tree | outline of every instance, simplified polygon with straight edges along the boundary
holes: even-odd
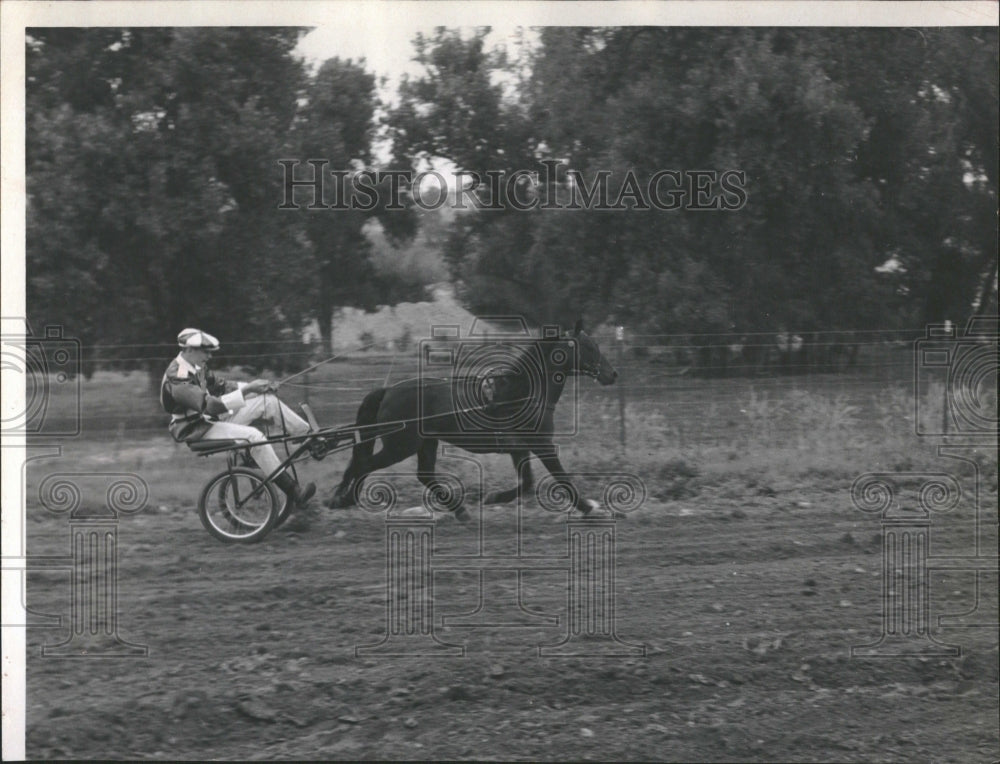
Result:
[[[977,303],[979,312],[987,310],[997,267],[996,223],[998,147],[997,136],[998,50],[996,30],[956,29],[853,30],[851,40],[856,56],[829,56],[831,75],[842,82],[870,126],[859,148],[856,175],[870,180],[879,191],[879,214],[884,222],[881,245],[895,256],[901,268],[900,286],[910,294],[911,314],[915,322],[963,321]],[[828,43],[833,50],[845,44],[845,31],[832,33]]]
[[[293,336],[307,315],[301,295],[309,295],[313,265],[306,251],[278,261],[295,237],[294,220],[275,211],[282,185],[274,164],[295,113],[305,71],[291,54],[302,31],[294,29],[59,29],[31,30],[27,45],[27,171],[28,193],[27,246],[29,318],[38,323],[61,323],[89,347],[98,342],[115,349],[108,354],[139,364],[151,351],[136,351],[135,345],[171,342],[179,329],[192,324],[211,328],[232,347],[242,342],[247,353]],[[275,358],[276,366],[295,359]]]
[[[423,294],[423,286],[391,267],[374,267],[367,233],[375,216],[394,245],[413,235],[414,219],[408,212],[283,210],[284,169],[277,160],[290,157],[327,159],[331,167],[357,172],[370,167],[376,103],[374,77],[360,64],[332,59],[310,78],[294,51],[302,29],[186,29],[34,29],[28,40],[28,299],[31,319],[40,324],[62,323],[89,348],[101,343],[104,358],[159,368],[157,344],[171,344],[180,327],[202,325],[224,339],[227,360],[236,363],[266,357],[273,368],[302,364],[308,352],[300,346],[302,329],[316,319],[328,345],[333,311],[344,304],[366,308]]]
[[[654,331],[704,334],[886,328],[949,317],[959,321],[996,272],[996,33],[992,30],[895,30],[619,28],[546,28],[530,61],[530,73],[512,99],[497,83],[516,74],[507,61],[484,50],[482,32],[468,39],[443,29],[416,44],[427,75],[401,88],[401,103],[391,116],[398,153],[412,162],[435,155],[475,171],[538,168],[539,159],[557,159],[589,181],[606,171],[612,191],[633,174],[643,188],[658,170],[730,169],[745,172],[748,203],[733,212],[675,211],[622,212],[598,211],[471,212],[460,216],[446,256],[466,303],[475,310],[514,310],[549,322],[579,311]]]
[[[369,197],[358,198],[358,173],[370,170],[373,164],[372,145],[378,102],[374,76],[365,70],[364,63],[335,58],[325,61],[308,85],[294,133],[298,156],[307,160],[318,160],[324,171],[347,173],[340,189],[334,175],[327,175],[330,189],[329,208],[311,209],[306,205],[299,211],[317,266],[317,282],[313,310],[327,352],[332,352],[332,321],[336,308],[348,306],[369,310],[404,299],[414,299],[424,294],[424,285],[404,277],[398,270],[387,267],[378,268],[372,258],[371,222],[378,221],[377,229],[395,243],[406,240],[414,234],[414,220],[411,210],[386,210],[391,201],[387,183],[377,184],[376,204],[370,209],[352,208],[351,200],[358,199],[367,207]]]

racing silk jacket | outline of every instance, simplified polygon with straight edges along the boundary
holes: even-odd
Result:
[[[182,355],[178,355],[169,365],[161,381],[160,402],[165,411],[172,415],[168,430],[176,441],[199,440],[210,427],[213,420],[218,416],[240,408],[244,405],[242,390],[244,383],[233,382],[217,377],[203,366],[197,367],[189,363]]]

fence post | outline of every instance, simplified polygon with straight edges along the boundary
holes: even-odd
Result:
[[[125,441],[126,422],[123,419],[118,425],[116,429],[115,448],[116,457],[120,460]]]
[[[623,384],[618,384],[618,391],[620,424],[620,442],[623,452],[626,448],[626,402],[625,389]],[[624,347],[625,331],[623,326],[616,327],[615,335],[617,350],[617,364],[620,374],[623,367],[624,357]]]

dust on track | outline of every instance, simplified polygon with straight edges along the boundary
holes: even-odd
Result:
[[[617,634],[624,642],[645,644],[645,658],[538,658],[535,647],[565,634],[565,575],[526,574],[527,607],[559,618],[559,625],[503,629],[436,628],[441,641],[466,645],[466,657],[416,659],[355,656],[355,646],[377,642],[385,632],[384,524],[364,511],[321,511],[304,532],[276,531],[260,545],[223,546],[203,532],[192,504],[155,507],[119,523],[119,633],[129,641],[149,645],[149,657],[123,660],[41,658],[40,645],[65,640],[66,629],[28,629],[26,750],[31,758],[196,758],[449,759],[456,758],[765,761],[985,761],[998,759],[997,638],[994,629],[951,631],[937,638],[963,646],[962,658],[851,659],[849,646],[874,641],[880,630],[881,551],[878,522],[852,508],[843,488],[760,492],[719,487],[679,500],[650,499],[640,511],[617,522]],[[440,573],[435,576],[436,615],[473,610],[479,593],[473,573]],[[69,616],[67,573],[31,573],[28,580],[29,606],[39,612]],[[565,549],[564,528],[558,519],[529,504],[525,511],[525,543],[543,555]],[[29,511],[27,527],[30,554],[64,554],[66,521]],[[488,508],[488,537],[497,550],[513,548],[516,531],[514,508]],[[931,581],[950,613],[972,606],[969,575]],[[435,529],[440,549],[466,550],[475,532],[444,517]]]

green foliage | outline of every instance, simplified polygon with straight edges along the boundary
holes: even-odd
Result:
[[[279,157],[326,158],[333,168],[360,169],[369,165],[376,104],[374,76],[352,61],[329,60],[310,78],[294,52],[302,29],[178,28],[174,29],[32,29],[27,42],[27,243],[29,319],[36,325],[61,324],[88,347],[103,345],[105,357],[159,368],[161,351],[138,351],[136,345],[171,344],[180,327],[200,325],[222,338],[230,361],[241,362],[231,349],[272,355],[275,367],[300,364],[307,354],[302,348],[283,354],[274,348],[294,348],[305,322],[317,318],[327,341],[332,311],[344,305],[371,308],[421,291],[390,267],[374,268],[365,227],[371,217],[358,212],[280,211],[284,178]],[[398,212],[387,225],[396,240],[412,234],[412,220]]]
[[[201,325],[251,354],[297,336],[305,322],[317,320],[326,341],[335,309],[419,300],[426,285],[449,274],[465,304],[476,313],[518,312],[538,322],[615,321],[645,332],[703,334],[905,327],[996,310],[997,34],[995,29],[836,29],[546,28],[537,47],[512,57],[486,50],[484,28],[468,37],[444,28],[415,42],[426,75],[403,82],[397,107],[378,103],[375,79],[362,62],[331,59],[310,76],[293,52],[302,30],[274,28],[35,29],[27,35],[27,245],[29,318],[33,325],[62,324],[87,347],[169,343],[183,325]],[[615,190],[630,171],[644,185],[657,170],[734,169],[746,172],[747,205],[735,212],[386,210],[387,193],[372,211],[279,210],[283,177],[277,158],[326,159],[330,168],[360,170],[373,166],[372,143],[380,120],[392,142],[398,170],[442,157],[471,172],[539,169],[540,159],[561,160],[588,180],[607,170]],[[525,195],[568,192],[562,175],[548,188],[521,188]],[[131,347],[109,352],[132,359],[153,355]]]
[[[428,75],[416,80],[404,79],[400,87],[400,105],[390,112],[387,122],[390,134],[394,139],[395,161],[415,165],[424,156],[447,157],[463,168],[473,170],[521,168],[533,156],[529,128],[515,104],[505,103],[502,85],[492,82],[492,74],[505,66],[506,60],[485,50],[484,39],[490,27],[476,29],[467,40],[458,31],[438,28],[431,39],[419,34],[415,42],[416,58],[425,68]]]
[[[202,324],[229,342],[282,340],[306,318],[312,265],[307,253],[281,262],[272,256],[295,239],[293,220],[274,211],[280,180],[273,167],[295,113],[297,93],[303,81],[302,66],[290,56],[300,34],[298,30],[194,29],[119,30],[49,29],[31,31],[27,49],[28,316],[38,324],[60,323],[87,344],[124,345],[172,341],[180,327]],[[135,348],[123,348],[117,355],[136,358]]]
[[[484,50],[482,30],[468,39],[446,29],[416,42],[427,76],[403,85],[400,104],[389,120],[398,156],[414,163],[441,156],[469,171],[539,169],[538,159],[562,160],[588,180],[607,170],[614,190],[633,172],[643,186],[657,170],[744,170],[749,203],[734,212],[671,211],[623,212],[593,211],[476,212],[458,216],[444,255],[467,306],[476,311],[518,311],[540,321],[567,322],[580,313],[659,332],[737,332],[910,326],[923,320],[963,320],[974,308],[987,311],[996,267],[997,36],[995,30],[961,29],[913,30],[616,28],[584,29],[550,27],[541,31],[540,44],[529,61],[510,62]],[[500,84],[504,77],[521,81],[512,96]],[[875,269],[891,259],[902,266],[893,272]]]
[[[373,227],[396,244],[406,240],[414,234],[413,216],[409,211],[384,210],[389,201],[388,189],[382,187],[377,208],[369,211],[355,209],[335,211],[303,208],[295,214],[301,218],[317,264],[315,274],[318,284],[315,313],[326,348],[331,351],[333,314],[338,307],[349,306],[373,310],[379,305],[423,297],[424,284],[418,283],[384,262],[380,269],[373,260],[372,223],[377,217],[381,224]],[[332,169],[358,171],[372,164],[371,148],[377,102],[374,75],[365,71],[362,65],[334,58],[325,62],[308,85],[293,135],[299,158],[328,160]],[[329,198],[327,204],[344,203],[344,199]],[[352,180],[345,187],[352,188]]]

